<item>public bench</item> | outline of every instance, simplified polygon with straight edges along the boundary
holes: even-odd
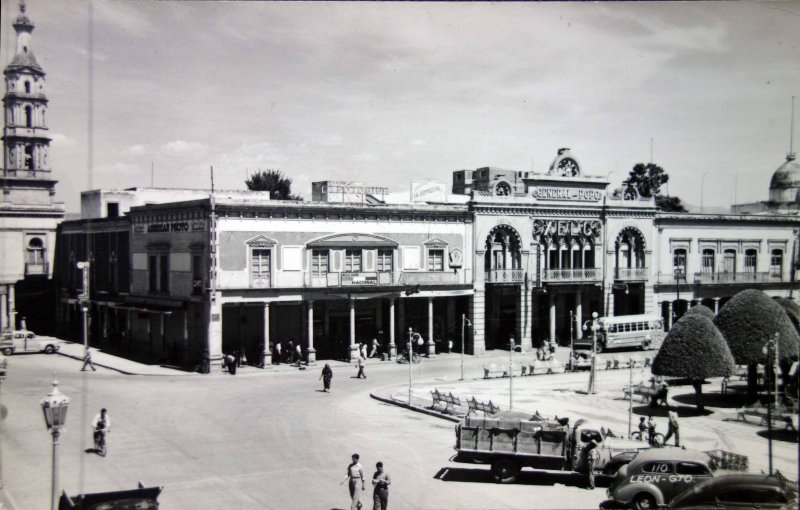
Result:
[[[491,364],[483,366],[484,374],[484,379],[487,379],[491,377],[507,377],[509,374],[508,365],[496,365],[495,363],[491,363]]]
[[[747,416],[759,418],[759,424],[762,425],[766,424],[768,417],[768,411],[766,407],[758,402],[750,406],[744,406],[737,409],[736,421],[741,421],[748,422]],[[782,412],[780,407],[772,410],[770,418],[773,423],[783,423],[785,428],[795,430],[794,420],[796,420],[794,413],[790,413]]]
[[[528,375],[547,374],[561,373],[565,371],[565,365],[554,359],[545,361],[540,360],[536,360],[529,364],[528,369]]]
[[[642,402],[648,402],[659,393],[659,389],[656,387],[642,383],[639,383],[632,386],[624,386],[623,391],[626,398],[633,398],[633,396],[640,396]]]
[[[484,415],[489,414],[495,414],[501,409],[494,404],[493,404],[491,400],[487,402],[478,402],[473,396],[472,399],[467,399],[467,404],[470,412],[475,412],[480,411],[484,413]]]
[[[461,406],[460,398],[453,395],[452,393],[446,394],[439,392],[437,388],[431,391],[432,399],[432,409],[437,409],[437,406],[443,404],[443,411],[449,413],[455,413],[455,406]]]

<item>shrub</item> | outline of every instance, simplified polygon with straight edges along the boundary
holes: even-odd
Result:
[[[700,304],[690,308],[683,316],[692,315],[696,315],[698,314],[707,318],[712,321],[715,315],[711,309],[704,305]]]

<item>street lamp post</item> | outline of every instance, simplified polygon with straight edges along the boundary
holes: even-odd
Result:
[[[53,382],[53,389],[41,403],[47,428],[52,433],[52,476],[51,499],[51,510],[57,510],[58,494],[58,448],[61,428],[65,425],[68,407],[70,399],[58,390],[58,383],[55,379]]]
[[[413,356],[412,345],[412,341],[413,329],[409,326],[408,335],[408,343],[407,360],[409,367],[409,376],[408,399],[408,403],[410,407],[412,404],[412,363]]]
[[[467,319],[465,314],[462,314],[462,319],[461,342],[461,375],[460,380],[464,381],[464,365],[465,343],[465,328],[468,324],[468,326],[472,326],[471,322]]]
[[[778,354],[778,349],[779,333],[776,333],[774,340],[768,340],[762,350],[762,353],[765,354],[765,360],[764,373],[767,390],[767,415],[768,437],[768,471],[769,475],[773,475],[772,435],[772,404],[771,387],[769,379],[769,369],[772,362],[772,349],[775,348],[776,352],[775,356],[777,362]],[[776,412],[777,410],[778,397],[777,382],[777,373],[775,373],[776,385],[775,397],[776,401]]]
[[[597,344],[598,312],[592,312],[592,319],[585,322],[582,328],[585,331],[590,327],[592,331],[592,349],[590,363],[590,375],[587,393],[592,394],[596,393],[595,384],[596,353]],[[591,326],[587,326],[590,322]]]
[[[574,325],[574,319],[573,312],[571,309],[569,313],[570,317],[570,371],[574,370],[574,364],[575,360],[574,353],[574,333],[573,329]]]
[[[633,359],[632,356],[629,360],[629,389],[631,390],[631,394],[629,400],[628,426],[628,438],[632,437],[631,436],[632,428],[632,410],[633,392],[632,394],[633,386]]]
[[[509,363],[508,367],[509,379],[509,410],[512,410],[513,406],[513,379],[512,358],[512,354],[515,348],[515,341],[513,337],[509,341],[510,346],[509,353]]]

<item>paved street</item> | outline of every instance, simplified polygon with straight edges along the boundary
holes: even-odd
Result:
[[[139,480],[148,485],[163,485],[162,507],[171,509],[264,508],[350,508],[346,486],[341,485],[351,453],[359,452],[369,476],[377,460],[382,460],[393,479],[390,500],[393,508],[595,508],[604,499],[605,489],[584,490],[582,477],[567,473],[526,473],[516,486],[494,485],[485,466],[449,463],[454,440],[453,423],[369,398],[371,392],[404,398],[409,366],[376,362],[367,367],[368,380],[355,379],[356,368],[334,363],[333,392],[322,393],[318,367],[305,371],[284,367],[266,372],[249,367],[233,377],[226,374],[153,376],[129,375],[99,367],[97,372],[79,372],[80,361],[65,356],[21,355],[11,357],[9,377],[3,387],[2,400],[9,413],[3,423],[2,464],[6,500],[17,509],[47,508],[49,500],[50,466],[50,435],[45,431],[39,403],[49,390],[54,369],[63,392],[72,398],[61,448],[61,485],[69,494],[134,488]],[[520,408],[538,408],[542,413],[609,419],[613,430],[625,430],[627,402],[613,400],[610,395],[626,382],[627,370],[601,373],[599,396],[577,395],[571,386],[584,386],[587,374],[581,374],[515,379],[515,400]],[[431,387],[493,398],[506,407],[508,380],[458,382],[459,355],[444,356],[413,367],[419,397]],[[702,444],[719,437],[719,447],[736,451],[767,446],[756,434],[759,427],[706,418],[685,420],[685,442]],[[90,420],[105,405],[113,418],[107,458],[84,452],[91,447]],[[776,461],[782,470],[797,465],[796,444],[776,443]],[[467,361],[467,376],[479,376],[485,358]]]

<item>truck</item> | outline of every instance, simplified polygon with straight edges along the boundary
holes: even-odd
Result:
[[[523,467],[538,469],[585,472],[586,462],[582,453],[585,446],[593,440],[597,443],[594,470],[597,475],[613,476],[619,468],[632,460],[638,452],[651,447],[647,442],[616,437],[610,430],[584,419],[578,419],[571,427],[568,418],[545,419],[537,414],[532,417],[525,413],[507,411],[483,417],[473,414],[465,415],[455,427],[456,438],[454,462],[479,463],[490,463],[492,477],[498,483],[514,483]]]

